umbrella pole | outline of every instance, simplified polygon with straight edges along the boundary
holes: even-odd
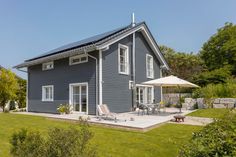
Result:
[[[180,87],[178,85],[179,95],[179,109],[181,114],[182,111],[181,110],[182,106],[181,103],[181,98]]]
[[[160,86],[161,94],[161,103],[163,100],[163,94],[162,85]]]

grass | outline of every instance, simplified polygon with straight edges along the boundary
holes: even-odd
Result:
[[[208,109],[200,109],[187,115],[188,116],[202,117],[211,118],[219,118],[223,116],[227,113],[229,109],[214,108],[210,108]]]
[[[178,150],[181,146],[191,138],[193,132],[201,129],[203,127],[196,126],[173,124],[165,124],[148,132],[142,133],[143,132],[128,131],[117,129],[101,127],[102,126],[91,126],[91,130],[94,132],[94,137],[91,142],[96,145],[98,149],[99,156],[106,157],[120,157],[118,156],[127,157],[133,156],[138,157],[149,157],[153,156],[164,157],[168,157],[177,156]],[[9,152],[10,148],[9,140],[13,132],[17,131],[21,128],[26,128],[40,131],[44,133],[52,127],[68,127],[72,125],[78,126],[78,124],[70,122],[66,122],[49,119],[43,117],[24,115],[10,114],[0,113],[0,156],[8,157],[10,156]]]

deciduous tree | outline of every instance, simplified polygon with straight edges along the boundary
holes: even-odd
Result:
[[[8,101],[13,100],[16,98],[16,92],[18,88],[18,85],[17,80],[14,73],[13,74],[10,70],[2,69],[1,68],[0,75],[0,105],[3,109],[4,112],[5,105]]]
[[[231,66],[231,70],[233,75],[236,75],[236,26],[231,23],[226,23],[224,27],[218,29],[217,33],[215,34],[204,44],[200,53],[201,58],[203,59],[207,67],[210,71],[213,70],[225,67],[226,66]]]

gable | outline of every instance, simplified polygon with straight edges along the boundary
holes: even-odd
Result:
[[[110,45],[120,41],[122,39],[136,32],[138,32],[142,33],[143,36],[146,41],[155,54],[156,58],[158,59],[162,66],[162,67],[167,69],[168,71],[169,69],[169,67],[166,61],[157,44],[150,31],[145,23],[141,24],[143,25],[139,25],[139,26],[124,33],[119,36],[108,41],[98,46],[97,45],[97,49],[104,49],[110,46]]]

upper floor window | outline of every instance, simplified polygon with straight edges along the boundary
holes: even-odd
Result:
[[[42,66],[42,70],[49,70],[54,68],[54,62],[53,61],[51,62],[43,63]]]
[[[48,85],[46,86],[42,86],[42,101],[53,101],[54,87],[53,85]]]
[[[119,73],[123,74],[127,74],[128,76],[129,72],[129,51],[128,46],[120,44],[119,43],[118,50],[118,67]]]
[[[69,64],[72,65],[83,63],[88,62],[88,55],[84,54],[82,54],[80,55],[74,56],[69,58]]]
[[[146,72],[147,78],[154,78],[154,74],[153,63],[153,57],[151,55],[147,54],[146,57]]]

